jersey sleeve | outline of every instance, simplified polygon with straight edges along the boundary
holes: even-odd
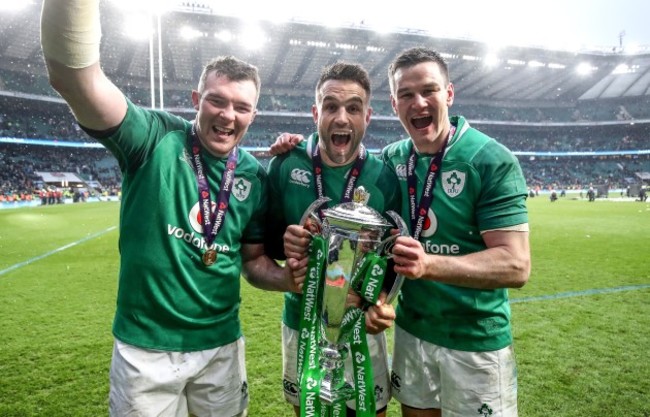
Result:
[[[493,140],[489,145],[484,147],[475,160],[475,167],[479,172],[482,184],[480,200],[477,206],[477,220],[481,231],[503,228],[528,223],[528,218],[526,204],[527,193],[526,182],[517,158],[507,148]]]
[[[127,99],[127,112],[124,119],[117,129],[108,136],[102,135],[97,132],[93,136],[115,156],[123,174],[129,172],[134,172],[147,161],[156,148],[157,143],[163,139],[167,133],[177,130],[185,130],[189,122],[177,116],[163,111],[146,109],[137,106]],[[94,132],[86,130],[90,135]]]

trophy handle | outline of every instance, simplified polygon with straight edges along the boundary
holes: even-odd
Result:
[[[390,251],[394,245],[394,241],[400,236],[409,236],[408,227],[402,217],[398,215],[395,211],[390,210],[385,213],[390,216],[395,223],[400,233],[396,235],[392,235],[381,241],[378,247],[378,252],[381,254],[386,254],[386,257],[390,259],[390,258],[394,257]]]
[[[309,205],[305,211],[302,216],[299,224],[313,234],[312,228],[310,226],[313,221],[320,232],[322,230],[322,223],[318,214],[317,215],[317,210],[323,205],[332,200],[328,197],[320,197]]]
[[[395,223],[399,231],[399,235],[391,235],[382,241],[379,246],[379,254],[385,254],[389,261],[389,267],[386,272],[386,276],[384,280],[383,289],[387,291],[386,303],[392,303],[399,293],[405,278],[403,275],[394,273],[392,267],[391,267],[393,255],[390,251],[393,247],[394,243],[398,236],[408,236],[410,235],[407,224],[405,222],[395,211],[389,209],[386,213]]]

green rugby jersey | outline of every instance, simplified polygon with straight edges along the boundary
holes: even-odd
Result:
[[[269,193],[274,196],[269,203],[267,254],[277,259],[284,259],[282,238],[287,226],[299,223],[304,212],[312,202],[317,199],[311,156],[313,148],[318,142],[318,136],[315,132],[304,142],[290,152],[274,157],[268,167]],[[366,151],[366,160],[354,187],[363,186],[370,195],[367,205],[383,214],[390,209],[400,213],[400,193],[396,175],[380,159]],[[324,195],[330,198],[329,206],[339,204],[346,182],[348,172],[354,163],[340,167],[329,167],[323,164]],[[285,293],[285,302],[283,314],[283,320],[286,325],[295,330],[299,330],[299,315],[301,295],[294,293]]]
[[[98,140],[116,156],[123,175],[119,246],[120,256],[119,287],[113,329],[114,336],[121,341],[145,348],[173,351],[195,351],[213,348],[233,342],[242,335],[238,314],[240,302],[241,243],[263,242],[263,224],[266,206],[266,172],[254,157],[240,149],[233,187],[224,224],[212,245],[218,252],[216,263],[205,267],[200,258],[205,249],[200,216],[197,181],[191,162],[190,134],[191,122],[165,112],[142,109],[129,102],[126,117],[116,132]],[[203,151],[202,156],[214,207],[227,159],[218,159]]]
[[[457,128],[447,147],[440,172],[436,179],[433,201],[419,240],[427,253],[456,256],[477,252],[486,248],[480,232],[528,223],[525,201],[527,193],[526,184],[517,159],[510,151],[490,137],[471,127],[463,117],[457,116],[450,119]],[[406,279],[398,300],[396,323],[408,332],[431,343],[453,349],[468,351],[487,351],[496,350],[511,344],[510,310],[507,289],[474,289],[428,281]],[[398,174],[403,196],[407,196],[406,164],[413,145],[410,138],[387,146],[383,151],[383,159]],[[416,170],[418,204],[432,156],[419,155]],[[408,198],[402,200],[402,216],[410,226]]]

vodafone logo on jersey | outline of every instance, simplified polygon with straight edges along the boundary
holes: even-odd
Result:
[[[229,253],[230,249],[227,244],[212,242],[209,248],[204,237],[202,222],[203,213],[199,202],[197,202],[191,209],[188,217],[190,224],[192,230],[187,231],[181,227],[169,224],[167,226],[167,231],[168,235],[176,239],[184,241],[194,246],[200,250],[205,251],[208,249],[213,249],[220,253]],[[211,202],[211,211],[214,212],[216,208],[216,202]],[[219,215],[215,221],[219,222]]]
[[[437,219],[433,211],[429,207],[427,214],[427,216],[424,221],[423,229],[421,233],[421,237],[427,238],[433,236],[437,230],[438,224]]]

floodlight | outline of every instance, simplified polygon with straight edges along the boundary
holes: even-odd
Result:
[[[234,39],[234,35],[228,30],[222,30],[220,31],[215,33],[214,37],[224,42],[229,42],[233,40]]]
[[[321,41],[307,41],[307,46],[313,47],[324,48],[329,48],[330,45],[328,43]]]
[[[576,68],[577,73],[581,75],[587,75],[596,70],[597,68],[586,62],[582,62],[584,63],[579,64]]]
[[[528,66],[532,68],[545,67],[543,66],[547,65],[539,61],[533,60],[532,60],[528,62]]]
[[[124,34],[135,40],[149,40],[154,32],[153,28],[151,26],[151,15],[141,12],[137,12],[125,16],[124,30]]]
[[[25,0],[21,1],[11,0],[0,0],[0,12],[7,11],[11,12],[23,10],[24,9],[34,3],[30,1]]]
[[[508,65],[517,66],[522,66],[526,65],[526,62],[521,60],[513,59],[508,59],[507,62]]]
[[[339,49],[350,50],[355,50],[359,48],[355,45],[343,43],[335,43],[335,48]]]
[[[381,47],[378,47],[369,45],[368,47],[367,45],[365,50],[368,52],[385,52],[385,49]]]
[[[256,50],[262,47],[266,43],[267,39],[265,34],[259,26],[255,25],[252,25],[244,29],[241,39],[241,44],[247,49]]]
[[[444,59],[449,60],[457,59],[459,57],[456,55],[451,53],[445,52],[439,52],[440,56],[442,56]]]
[[[630,70],[629,69],[628,65],[623,63],[624,64],[620,64],[614,69],[613,74],[619,74],[626,73]]]
[[[488,67],[493,67],[497,65],[499,61],[497,55],[493,53],[489,53],[484,57],[483,62],[484,60],[484,65]]]
[[[111,0],[112,4],[126,12],[141,11],[145,11],[149,13],[154,13],[161,14],[166,11],[170,10],[175,7],[176,0]]]
[[[180,29],[180,37],[186,40],[192,40],[203,36],[202,32],[193,28],[186,26]]]

